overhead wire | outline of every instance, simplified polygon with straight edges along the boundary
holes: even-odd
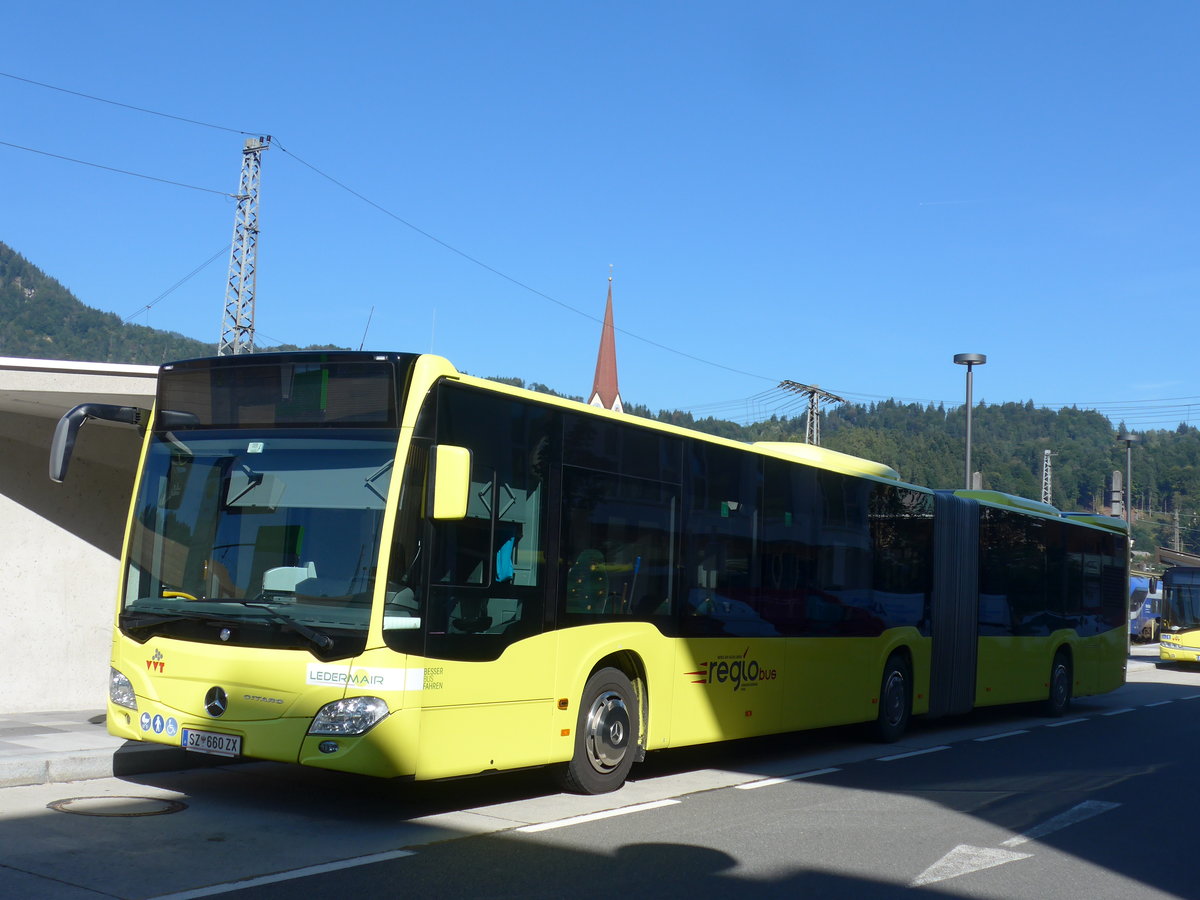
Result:
[[[123,322],[128,323],[136,316],[148,311],[189,280],[216,260],[230,251],[232,244],[227,244],[181,279],[160,294],[156,298],[125,318]]]
[[[517,287],[593,322],[603,323],[601,318],[575,307],[508,274],[416,225],[287,149],[276,137],[272,142],[283,153],[334,185],[428,240]],[[1189,421],[1192,403],[1200,406],[1200,396],[1142,401],[1101,401],[1089,403],[1074,402],[1058,404],[1038,403],[1041,408],[1082,407],[1095,410],[1110,419],[1123,415],[1126,424],[1161,423],[1170,410],[1186,413]],[[239,129],[126,103],[0,71],[0,76],[69,95],[179,122],[241,135],[255,135],[267,132]],[[776,387],[742,400],[689,407],[693,412],[759,408],[771,408],[776,415],[807,409],[807,402],[790,391],[781,403],[768,404],[766,399],[782,389]],[[615,325],[616,332],[666,352],[729,372],[779,384],[782,380],[730,366],[671,347]],[[1,145],[131,176],[234,198],[233,194],[116,168],[1,141]],[[888,396],[839,390],[840,394],[855,402],[893,401],[926,405],[956,405],[957,401]],[[133,315],[139,314],[155,305],[228,250],[227,246]],[[1187,405],[1147,407],[1147,403],[1172,403],[1191,400]],[[1162,415],[1132,420],[1132,416],[1144,416],[1159,410]]]
[[[414,224],[290,151],[276,138],[273,143],[285,154],[353,196],[429,240],[466,260],[522,289],[592,321],[602,323],[602,319],[568,304],[490,265]],[[205,127],[243,135],[265,133],[236,129],[121,102],[7,73],[0,72],[5,77],[47,89],[156,116]],[[614,328],[620,333],[661,350],[707,365],[737,374],[769,381],[779,381],[777,379],[735,368],[679,350],[622,328]],[[166,180],[66,157],[57,157],[62,159],[159,181]],[[236,196],[225,192],[211,191],[230,197]],[[24,146],[17,148],[42,153]],[[167,181],[169,183],[187,187],[193,186]],[[49,157],[58,155],[46,153]]]
[[[0,141],[0,145],[65,161],[166,184],[236,199],[236,195],[226,192],[127,170],[62,155],[5,141]]]
[[[479,267],[534,295],[542,298],[564,309],[597,323],[603,323],[603,319],[572,306],[502,271],[421,228],[374,201],[286,149],[276,138],[274,143],[280,150],[311,170],[385,215],[404,225],[420,235]],[[615,331],[653,347],[697,362],[737,374],[769,381],[779,381],[777,379],[739,369],[682,351],[619,327],[613,326]]]
[[[248,132],[219,125],[133,105],[53,85],[5,72],[0,72],[0,76],[6,77],[18,81],[86,99],[186,123],[243,135],[257,134],[260,132]]]

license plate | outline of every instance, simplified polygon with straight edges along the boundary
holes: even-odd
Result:
[[[241,736],[188,729],[183,729],[181,733],[181,746],[186,750],[194,752],[230,757],[240,756],[241,750]]]

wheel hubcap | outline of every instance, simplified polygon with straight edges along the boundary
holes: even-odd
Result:
[[[886,721],[891,725],[897,725],[903,718],[906,693],[904,678],[900,671],[893,671],[889,676],[886,683],[884,695],[884,710]]]
[[[1061,705],[1066,699],[1068,688],[1068,678],[1067,671],[1065,666],[1060,665],[1055,667],[1053,681],[1053,693],[1055,702]]]
[[[609,691],[597,699],[589,712],[587,724],[587,743],[589,760],[597,771],[606,772],[619,765],[624,758],[627,751],[630,728],[629,714],[624,702],[618,694]]]

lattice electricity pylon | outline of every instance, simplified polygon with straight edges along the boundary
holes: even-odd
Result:
[[[1046,449],[1043,456],[1042,479],[1042,502],[1052,505],[1052,470],[1051,457],[1058,454]]]
[[[821,402],[831,402],[842,403],[846,402],[843,398],[823,390],[816,386],[803,384],[785,380],[778,385],[779,388],[797,393],[807,397],[808,405],[805,442],[816,446],[820,446],[820,422],[819,407]]]
[[[269,148],[270,136],[246,139],[243,151],[243,160],[240,177],[220,340],[218,346],[218,355],[253,353],[256,268],[256,254],[258,235],[258,207],[262,152]]]

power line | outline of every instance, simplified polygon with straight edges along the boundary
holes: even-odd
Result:
[[[597,323],[602,323],[601,319],[568,304],[492,266],[417,226],[288,150],[276,139],[275,144],[284,153],[353,196],[429,240],[487,271],[537,296]],[[255,134],[267,132],[248,132],[119,102],[5,73],[0,74],[15,80],[91,100],[204,127],[240,134]],[[777,383],[779,379],[735,368],[670,347],[622,328],[615,328],[618,332],[653,347],[688,359],[733,373]],[[96,165],[65,157],[57,157],[88,165]],[[109,169],[133,175],[138,174],[115,169]],[[230,197],[235,196],[222,192],[212,191]],[[96,166],[107,169],[111,167]]]
[[[602,319],[568,304],[500,270],[417,226],[309,163],[287,149],[276,139],[275,144],[280,150],[311,170],[385,215],[404,225],[420,235],[468,261],[524,290],[594,322],[603,323]],[[771,377],[742,370],[696,356],[649,339],[617,326],[614,330],[634,339],[661,350],[733,373],[768,381],[779,381]]]
[[[253,133],[184,117],[132,105],[41,82],[4,72],[0,72],[0,76],[86,99],[128,109],[139,112],[209,128],[238,134],[247,135]]]
[[[285,148],[276,137],[275,146],[311,171],[419,235],[498,277],[532,294],[596,323],[602,323],[602,319],[568,304],[490,265],[414,224]],[[1193,406],[1200,406],[1200,397],[1179,397],[1140,401],[1108,401],[1053,403],[1036,403],[1038,407],[1047,409],[1077,407],[1093,410],[1110,419],[1121,418],[1128,424],[1160,424],[1174,417],[1189,422]],[[241,135],[254,135],[267,132],[242,130],[121,102],[0,71],[2,76],[28,84],[94,101],[189,124]],[[732,367],[670,347],[617,326],[615,330],[628,337],[669,353],[730,372],[779,384],[779,379]],[[232,194],[102,165],[1,141],[0,145],[145,179],[234,198]],[[883,400],[955,407],[959,401],[890,396],[842,391],[852,402],[865,403]],[[760,410],[775,391],[770,390],[740,401],[691,407],[692,411],[755,407]],[[211,262],[211,258],[143,309],[150,308]],[[794,411],[798,404],[794,402],[777,403],[770,405],[777,413]]]
[[[234,195],[221,191],[193,185],[104,165],[20,145],[0,140],[0,145],[70,162],[153,181],[232,198]]]
[[[210,257],[147,304],[125,318],[123,322],[128,323],[136,316],[149,310],[209,265],[229,252],[230,245],[226,244]]]

